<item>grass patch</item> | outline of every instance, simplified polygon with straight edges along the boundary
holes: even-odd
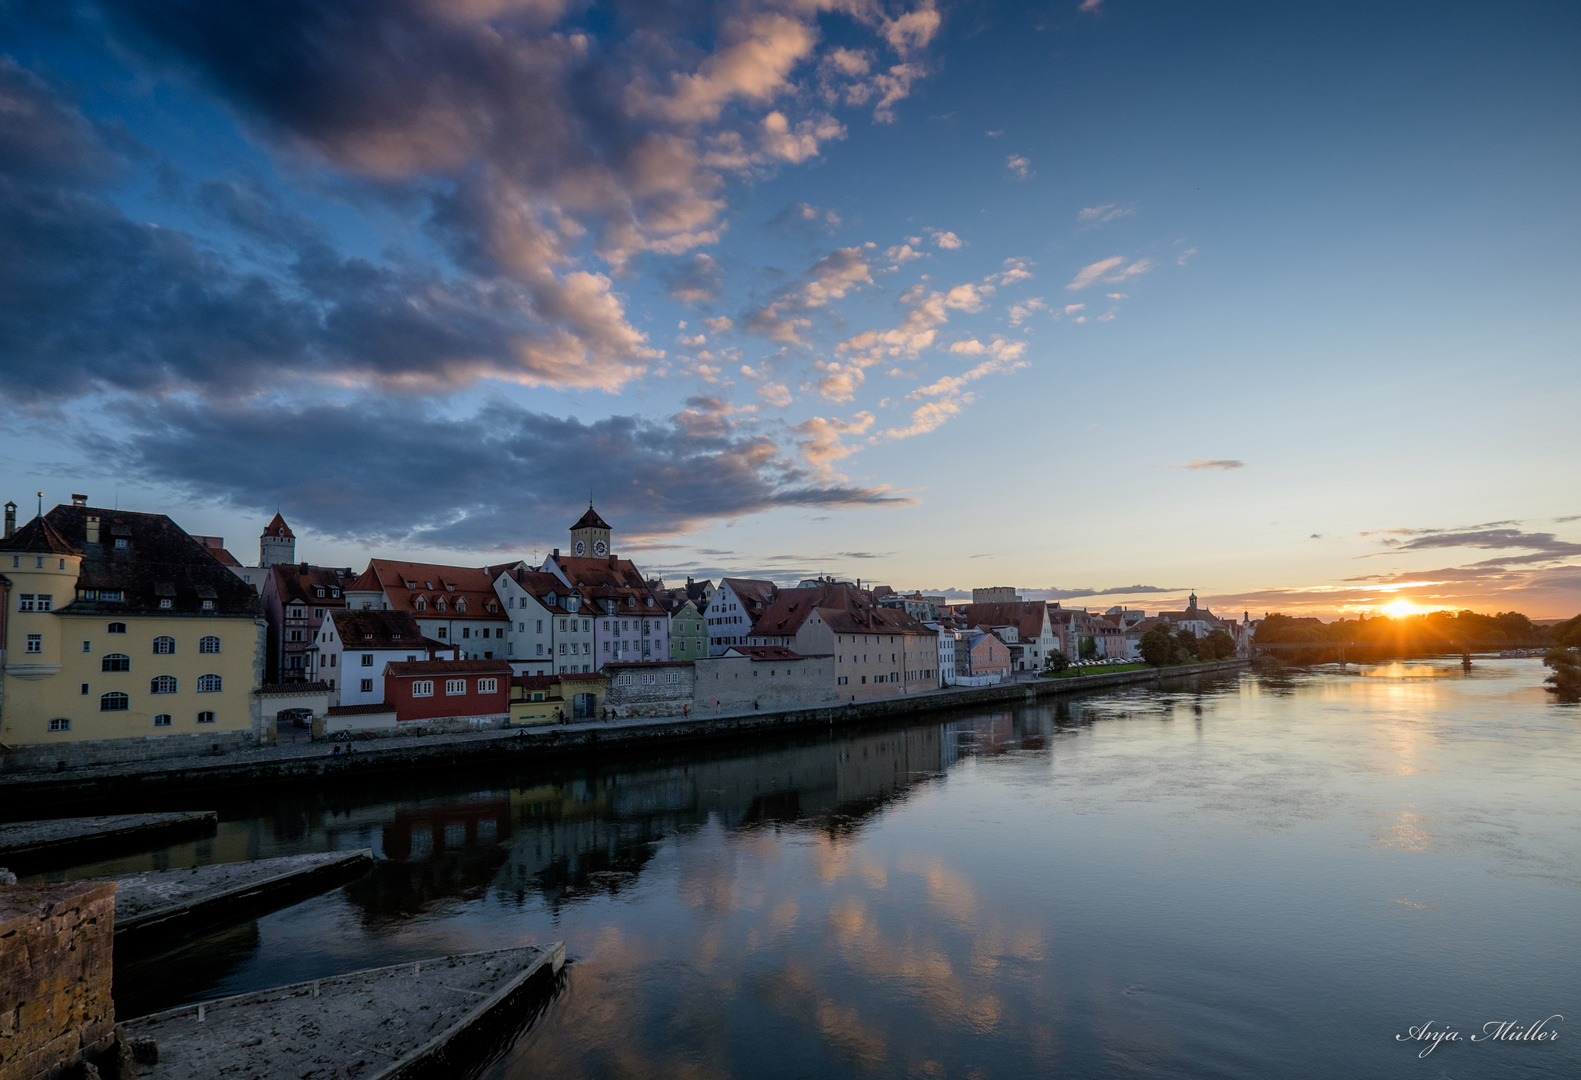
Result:
[[[1094,675],[1101,675],[1132,671],[1145,670],[1150,666],[1143,662],[1109,665],[1086,668],[1069,668],[1059,674],[1051,674],[1045,673],[1042,677],[1059,679],[1076,678]]]

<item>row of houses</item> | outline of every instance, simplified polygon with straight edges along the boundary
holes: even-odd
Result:
[[[90,507],[83,495],[19,528],[9,503],[0,558],[0,636],[5,670],[0,685],[0,742],[11,746],[176,736],[206,748],[257,740],[272,723],[317,719],[332,727],[480,724],[854,701],[990,682],[1043,669],[1056,654],[1135,657],[1141,636],[1160,623],[1202,635],[1222,627],[1243,640],[1251,624],[1220,621],[1192,598],[1187,610],[1152,615],[1120,608],[1101,613],[1020,598],[1010,588],[976,590],[970,604],[825,577],[783,587],[770,580],[729,577],[669,588],[614,552],[611,526],[591,506],[570,528],[570,542],[535,566],[523,561],[471,567],[374,558],[360,571],[296,561],[296,536],[279,512],[262,530],[258,566],[243,566],[217,537],[188,535],[166,516]]]

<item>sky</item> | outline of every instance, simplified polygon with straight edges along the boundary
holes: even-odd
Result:
[[[1335,615],[1454,607],[1564,618],[1581,611],[1581,204],[1581,9],[1572,4],[1062,2],[415,0],[0,0],[0,494],[31,512],[82,491],[93,503],[163,513],[255,562],[254,538],[278,507],[298,534],[298,558],[359,568],[375,555],[474,564],[548,555],[591,499],[615,530],[615,549],[664,578],[833,574],[935,593],[1003,584],[1079,606],[1176,607],[1191,589],[1216,610]]]

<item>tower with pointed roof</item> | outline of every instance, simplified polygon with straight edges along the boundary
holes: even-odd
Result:
[[[278,510],[276,514],[263,531],[260,537],[260,546],[259,567],[266,569],[278,564],[291,564],[295,562],[295,536]]]
[[[571,534],[571,553],[575,556],[603,558],[611,554],[611,526],[600,517],[593,507],[591,501],[587,510],[570,528]]]

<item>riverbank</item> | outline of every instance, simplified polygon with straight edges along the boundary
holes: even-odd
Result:
[[[977,688],[951,688],[865,702],[815,705],[787,710],[608,721],[586,720],[567,725],[541,725],[471,733],[356,742],[353,754],[336,754],[322,742],[258,748],[222,755],[91,766],[49,773],[6,775],[3,811],[9,817],[69,805],[280,784],[309,783],[490,765],[527,764],[547,759],[666,749],[684,743],[733,740],[766,733],[908,719],[928,713],[1031,704],[1048,697],[1119,686],[1161,684],[1244,668],[1250,662],[1239,659],[1166,668],[1087,675],[1070,679],[1038,679]]]

